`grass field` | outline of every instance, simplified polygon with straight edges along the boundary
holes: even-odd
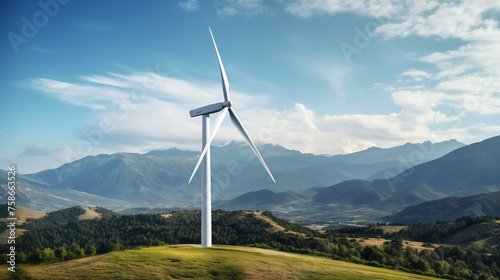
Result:
[[[92,219],[97,218],[101,218],[102,216],[103,215],[95,211],[95,207],[84,207],[85,213],[79,216],[78,219],[81,220]]]
[[[383,229],[384,233],[394,233],[398,232],[403,229],[407,228],[407,226],[380,226],[379,228]]]
[[[22,267],[14,273],[22,279],[169,279],[368,279],[372,280],[381,279],[436,279],[428,277],[391,270],[332,260],[324,258],[294,254],[256,248],[232,246],[215,246],[211,248],[202,248],[198,245],[168,245],[166,246],[154,247],[114,252],[103,255],[59,263],[39,265],[27,265]],[[0,268],[5,271],[0,274],[0,279],[9,279],[11,272],[7,271],[7,266],[1,264]]]
[[[357,241],[363,246],[371,245],[374,246],[379,246],[379,247],[383,246],[385,242],[390,242],[391,240],[380,238],[353,238]],[[410,247],[411,247],[417,250],[417,251],[421,251],[426,249],[429,250],[434,250],[434,248],[441,246],[438,244],[431,244],[435,247],[424,247],[422,242],[412,241],[408,241],[404,240],[403,242],[402,240],[403,248]]]
[[[28,209],[24,207],[20,206],[16,206],[15,209],[15,213],[16,213],[15,217],[19,218],[16,222],[17,225],[23,224],[26,220],[26,219],[30,218],[37,219],[42,217],[46,215],[46,213],[41,212]],[[7,222],[7,218],[0,218],[0,222]]]
[[[17,226],[22,224],[29,218],[37,219],[42,217],[46,215],[45,213],[32,210],[20,206],[16,206],[16,218],[18,218],[19,219],[15,222]],[[0,244],[7,244],[7,239],[10,234],[10,230],[6,229],[5,231],[2,227],[2,232],[0,232]],[[16,231],[16,238],[23,234],[26,230],[17,228]],[[7,218],[0,218],[0,222],[8,222]]]

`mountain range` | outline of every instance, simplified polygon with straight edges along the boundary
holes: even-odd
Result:
[[[388,216],[387,220],[395,222],[414,222],[426,216],[430,222],[442,218],[457,218],[450,213],[478,216],[483,214],[492,215],[500,215],[499,208],[494,205],[488,195],[476,197],[476,203],[483,204],[485,209],[495,209],[495,211],[458,211],[458,209],[448,209],[448,216],[434,217],[422,210],[428,209],[429,205],[424,205],[408,208],[399,215],[393,215],[407,207],[430,201],[453,197],[464,197],[500,191],[500,135],[483,141],[459,148],[437,159],[411,167],[392,177],[386,179],[364,180],[357,179],[349,180],[327,187],[315,187],[299,193],[288,192],[284,193],[266,193],[267,200],[255,200],[256,195],[240,197],[216,205],[222,208],[234,209],[238,205],[257,205],[262,209],[270,210],[283,217],[304,223],[319,221],[328,221],[332,223],[364,223],[382,219],[384,215]],[[262,201],[269,201],[280,200],[277,198],[288,198],[285,202],[271,203],[262,206]],[[286,207],[286,205],[301,205],[298,207]],[[444,203],[437,200],[436,204]]]
[[[244,143],[232,142],[226,145],[212,147],[212,176],[214,207],[225,209],[271,210],[285,218],[306,221],[352,222],[356,223],[376,220],[409,206],[432,200],[456,196],[474,195],[500,190],[500,173],[498,169],[500,156],[500,136],[467,146],[455,140],[438,143],[427,142],[416,144],[409,144],[387,149],[374,147],[351,154],[329,156],[306,154],[284,148],[277,145],[264,145],[259,147],[278,184],[272,183],[250,149]],[[23,206],[42,211],[50,211],[76,205],[97,205],[116,210],[124,210],[137,207],[169,209],[180,208],[198,208],[200,199],[200,178],[198,173],[189,186],[187,181],[200,152],[172,149],[156,150],[144,154],[126,153],[91,156],[66,164],[56,169],[46,170],[38,173],[18,175],[18,200]],[[0,171],[0,186],[6,188],[6,171]]]
[[[48,211],[68,207],[76,204],[89,205],[100,205],[116,210],[121,210],[133,207],[194,207],[198,205],[201,195],[199,191],[200,179],[199,173],[189,186],[187,181],[200,152],[180,150],[172,148],[167,150],[156,150],[144,154],[130,153],[90,156],[63,165],[56,169],[45,170],[34,174],[18,175],[21,181],[18,200],[26,206],[36,210]],[[233,142],[220,147],[216,146],[212,147],[212,195],[214,199],[230,199],[250,191],[255,191],[267,188],[276,191],[303,191],[313,187],[322,187],[357,178],[364,179],[377,173],[396,168],[416,153],[423,155],[415,160],[412,164],[433,159],[464,145],[454,140],[434,144],[427,142],[419,144],[408,144],[390,149],[372,148],[352,154],[329,157],[302,153],[274,145],[259,146],[278,183],[275,184],[267,178],[265,173],[249,147],[243,143]],[[5,186],[6,181],[0,181],[0,185]],[[2,176],[0,180],[5,180],[6,176]]]

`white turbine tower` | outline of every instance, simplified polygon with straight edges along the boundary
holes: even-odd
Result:
[[[202,229],[201,238],[202,247],[208,247],[212,246],[211,213],[211,178],[210,155],[210,145],[223,121],[228,111],[229,111],[231,121],[242,134],[273,181],[275,181],[270,171],[264,161],[257,148],[251,139],[240,120],[237,116],[233,108],[229,96],[229,87],[225,71],[210,27],[209,28],[218,59],[221,74],[224,102],[207,105],[190,111],[190,117],[202,116],[202,152],[199,159],[189,180],[190,183],[200,164],[203,162],[202,169],[202,202],[201,213],[202,211],[201,224]],[[217,118],[213,132],[209,136],[209,114],[220,112]]]

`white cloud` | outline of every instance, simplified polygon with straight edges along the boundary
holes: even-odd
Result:
[[[433,10],[438,4],[438,2],[433,0],[411,1],[383,0],[313,0],[305,1],[295,0],[293,1],[288,1],[285,8],[290,14],[300,17],[306,18],[318,15],[330,15],[342,13],[351,13],[374,18],[382,18],[386,20],[400,17],[409,14],[418,14],[427,12]]]
[[[274,116],[269,115],[269,124],[261,126],[260,130],[269,130],[266,137],[273,143],[304,152],[320,154],[324,153],[333,154],[354,152],[374,146],[387,146],[398,145],[412,139],[416,141],[423,139],[430,134],[424,126],[416,127],[405,122],[400,114],[378,115],[364,115],[360,114],[350,115],[332,115],[318,116],[311,110],[300,104],[296,104],[292,109],[281,112],[274,112]]]
[[[172,78],[149,72],[134,72],[126,74],[110,73],[106,76],[95,75],[82,77],[83,83],[70,83],[48,79],[39,78],[30,80],[28,86],[63,102],[96,110],[97,119],[81,130],[93,131],[103,137],[98,144],[93,143],[84,149],[78,150],[79,141],[73,144],[68,151],[66,158],[73,160],[91,154],[116,152],[120,151],[139,152],[159,147],[198,148],[201,125],[200,120],[190,119],[189,110],[212,103],[220,102],[222,98],[221,88],[219,84],[195,83]],[[247,109],[246,104],[257,106],[268,102],[268,97],[262,95],[250,96],[233,90],[231,97],[235,100],[234,105],[238,113],[243,112]],[[226,129],[218,133],[218,139],[225,140],[240,139],[238,131]],[[105,122],[105,126],[111,129],[101,129],[100,124]],[[260,116],[254,116],[254,121],[258,121]],[[87,141],[83,136],[82,141]],[[85,84],[90,81],[91,85]],[[70,161],[66,160],[60,164]]]
[[[447,93],[447,101],[450,106],[459,110],[463,113],[473,113],[481,115],[496,115],[500,114],[500,81],[497,77],[487,76],[468,75],[440,82],[436,87],[436,89]]]
[[[197,10],[199,8],[199,4],[198,0],[185,0],[187,1],[183,1],[179,2],[179,5],[185,10],[190,12],[191,11]]]
[[[392,94],[393,102],[397,105],[401,106],[403,109],[399,115],[400,119],[406,121],[408,125],[426,125],[446,121],[448,120],[445,114],[432,110],[437,106],[442,104],[445,95],[439,92],[419,91],[409,91],[406,90],[402,91],[397,91]]]
[[[26,144],[23,151],[13,159],[8,160],[17,164],[19,168],[19,172],[23,174],[27,174],[42,171],[40,170],[59,167],[62,164],[67,162],[66,158],[67,152],[68,152],[66,148],[58,147],[49,144],[35,143],[29,143],[31,144]],[[6,158],[1,158],[2,162],[6,161]]]
[[[418,60],[437,66],[437,73],[429,73],[414,69],[410,69],[399,75],[413,77],[415,81],[422,81],[417,78],[433,79],[435,83],[434,87],[429,83],[423,84],[426,91],[434,93],[433,97],[438,98],[438,104],[445,107],[447,117],[453,119],[462,118],[469,114],[483,116],[500,114],[500,69],[497,65],[500,65],[500,30],[498,26],[498,20],[495,16],[500,8],[500,2],[496,1],[469,1],[441,2],[435,9],[422,13],[407,14],[403,17],[393,19],[391,23],[380,26],[376,32],[387,37],[405,37],[411,35],[426,37],[436,36],[442,39],[460,39],[463,43],[460,47],[445,51],[432,53],[421,56]],[[418,91],[412,91],[415,95]]]
[[[231,92],[232,98],[237,101],[233,106],[255,142],[279,144],[287,148],[318,154],[331,154],[355,152],[372,146],[389,147],[408,142],[421,142],[427,140],[435,142],[456,138],[461,141],[470,136],[459,133],[475,132],[474,140],[480,140],[500,131],[499,127],[480,123],[467,125],[461,122],[466,113],[485,114],[496,114],[500,109],[498,90],[500,83],[497,79],[472,76],[438,83],[434,88],[419,87],[394,87],[390,89],[392,100],[402,110],[386,114],[370,114],[319,115],[302,104],[295,104],[293,108],[279,110],[267,108],[264,104],[274,104],[268,96],[252,96],[238,92]],[[69,154],[77,152],[82,157],[90,154],[120,152],[142,152],[152,149],[172,147],[199,149],[201,123],[198,119],[190,119],[188,111],[196,107],[220,101],[221,91],[219,84],[196,83],[147,72],[125,74],[111,73],[106,76],[85,76],[81,84],[42,79],[31,80],[31,86],[64,102],[98,110],[98,121],[83,129],[97,131],[101,122],[106,122],[111,129],[102,132],[102,140],[89,151],[78,151],[78,143],[70,147]],[[242,138],[227,120],[220,129],[215,141],[219,143]],[[425,77],[431,74],[415,69],[411,69],[399,75],[413,77]],[[433,130],[432,125],[447,124],[442,130]],[[474,100],[467,92],[475,90]],[[249,103],[253,107],[243,105]]]
[[[17,156],[22,157],[38,157],[42,156],[42,157],[56,153],[61,153],[61,149],[59,148],[44,144],[40,144],[38,142],[37,144],[33,144],[27,145],[25,149],[22,153]]]
[[[382,35],[386,38],[414,36],[429,37],[434,36],[443,39],[460,39],[464,43],[459,48],[445,51],[421,55],[417,60],[437,66],[438,72],[432,73],[416,69],[408,69],[398,76],[411,78],[411,80],[398,80],[399,83],[408,81],[419,82],[422,89],[431,92],[436,92],[436,96],[440,96],[441,103],[453,108],[481,114],[494,114],[498,109],[498,103],[500,87],[494,81],[500,80],[500,32],[497,13],[500,9],[500,2],[484,0],[478,1],[471,0],[457,1],[400,1],[386,0],[374,1],[313,0],[309,1],[291,1],[286,7],[289,12],[297,16],[306,17],[317,15],[347,12],[384,20],[376,30],[375,34]],[[430,78],[439,85],[435,89],[428,83]],[[476,88],[487,87],[487,91]],[[459,94],[457,88],[461,89]]]
[[[305,18],[316,15],[331,14],[335,14],[345,12],[352,12],[370,16],[381,17],[386,16],[391,13],[395,8],[390,0],[371,1],[365,0],[358,1],[340,0],[313,0],[311,1],[289,1],[286,7],[286,10],[293,15]]]
[[[433,0],[413,1],[381,0],[376,1],[368,0],[311,0],[309,1],[288,1],[285,8],[290,14],[301,17],[310,17],[320,15],[331,15],[341,13],[352,13],[373,18],[380,19],[381,25],[376,29],[376,33],[389,37],[405,37],[414,34],[424,37],[437,36],[444,38],[457,38],[465,40],[472,40],[480,38],[492,38],[491,33],[496,31],[497,21],[491,18],[483,18],[486,12],[500,9],[500,2],[485,0],[478,1],[474,0],[456,1],[437,1]]]
[[[455,50],[450,50],[446,52],[437,52],[421,57],[420,61],[431,63],[437,65],[441,71],[437,76],[441,78],[459,75],[463,74],[469,71],[476,71],[483,74],[500,76],[500,67],[498,67],[500,60],[500,56],[497,55],[500,51],[500,29],[490,33],[491,38],[485,39],[481,39],[465,45]]]
[[[444,2],[438,3],[433,0],[434,5],[429,5],[434,9],[428,9],[416,10],[410,9],[398,15],[393,14],[392,21],[377,28],[377,32],[383,34],[388,37],[397,37],[395,36],[405,37],[414,34],[425,37],[434,36],[438,36],[442,38],[457,38],[467,40],[476,33],[491,30],[495,28],[496,22],[489,19],[483,19],[482,16],[486,11],[494,9],[499,9],[500,5],[494,1],[475,1],[468,0],[459,2]]]
[[[500,134],[500,126],[480,124],[465,125],[462,118],[456,116],[450,117],[436,110],[432,110],[429,106],[438,106],[439,97],[432,98],[432,93],[424,92],[416,94],[410,92],[393,94],[395,101],[405,106],[400,112],[385,115],[379,114],[359,114],[327,115],[319,116],[313,111],[300,104],[296,104],[293,108],[279,112],[275,111],[260,111],[262,123],[251,123],[249,130],[251,135],[257,135],[257,142],[278,144],[288,148],[316,154],[335,154],[356,152],[373,146],[384,147],[391,147],[408,142],[422,142],[428,140],[435,142],[445,141],[453,138],[470,143]],[[448,123],[447,128],[439,130],[431,129],[433,124]],[[252,114],[245,112],[248,119],[252,119]],[[431,98],[430,102],[425,98]]]
[[[54,97],[68,103],[93,109],[106,109],[113,100],[122,100],[124,95],[122,92],[109,88],[103,88],[92,86],[75,84],[42,78],[38,78],[30,80],[28,85],[43,92],[48,93]]]
[[[90,82],[105,85],[117,87],[121,87],[123,88],[132,86],[128,83],[107,77],[96,75],[93,76],[81,76],[82,79]]]
[[[407,76],[415,78],[419,78],[422,77],[427,78],[431,76],[430,74],[424,71],[416,69],[409,69],[399,75],[400,76]]]
[[[460,39],[465,43],[457,49],[453,49],[442,52],[436,52],[420,57],[420,61],[436,65],[441,71],[435,75],[435,79],[452,78],[462,75],[468,75],[473,72],[483,75],[500,77],[500,55],[500,30],[498,26],[498,18],[494,17],[494,13],[487,13],[500,11],[500,1],[477,1],[468,0],[455,2],[440,2],[435,9],[417,13],[413,12],[404,13],[400,16],[392,18],[390,23],[383,24],[376,29],[376,33],[380,34],[388,38],[397,37],[406,37],[410,35],[417,35],[423,37],[429,37],[436,36],[442,39]]]
[[[485,70],[500,76],[500,58],[498,54],[500,50],[500,30],[498,26],[498,18],[494,17],[500,9],[500,2],[484,0],[478,1],[474,0],[456,1],[406,1],[384,0],[375,1],[361,0],[356,1],[340,0],[311,0],[309,1],[293,1],[287,2],[286,8],[291,14],[302,17],[308,17],[316,15],[335,14],[345,12],[353,13],[374,18],[380,21],[374,33],[389,38],[416,35],[423,37],[429,37],[436,36],[442,39],[461,39],[466,43],[457,50],[452,50],[425,55],[420,60],[438,65],[442,70],[438,77],[443,77],[462,74],[471,70]]]
[[[222,19],[228,16],[240,15],[240,14],[244,15],[248,17],[255,16],[262,14],[272,14],[271,9],[265,5],[263,0],[215,0],[213,3],[215,9],[218,16]]]

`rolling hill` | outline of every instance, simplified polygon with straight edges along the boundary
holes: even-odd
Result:
[[[435,278],[403,272],[322,258],[255,248],[217,245],[211,248],[202,248],[196,245],[172,245],[114,252],[103,255],[58,263],[39,265],[30,265],[24,266],[16,272],[16,276],[32,279],[175,279],[347,279],[436,279]],[[0,279],[10,279],[8,273],[1,273]]]
[[[31,210],[27,208],[20,206],[18,206],[14,209],[16,209],[15,213],[17,214],[13,217],[17,218],[16,224],[20,225],[24,223],[28,219],[36,219],[44,217],[47,214],[42,212],[38,211]],[[7,217],[9,217],[7,204],[3,204],[1,205],[0,206],[0,222],[7,222]]]

